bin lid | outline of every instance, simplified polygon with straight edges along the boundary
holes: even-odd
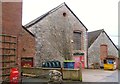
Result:
[[[64,60],[64,62],[76,62],[73,60]]]

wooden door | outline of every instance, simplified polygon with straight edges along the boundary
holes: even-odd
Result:
[[[107,57],[108,53],[108,48],[106,44],[102,44],[101,46],[100,44],[100,59],[103,60]]]

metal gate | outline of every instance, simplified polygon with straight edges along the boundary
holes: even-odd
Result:
[[[16,60],[15,62],[16,58],[16,52],[17,44],[17,40],[16,36],[9,35],[3,34],[1,34],[0,37],[0,81],[9,81],[10,71],[10,70],[13,66],[14,68],[16,64]]]

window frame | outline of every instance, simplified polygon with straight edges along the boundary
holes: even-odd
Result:
[[[73,49],[76,50],[81,50],[82,48],[82,44],[81,46],[82,42],[82,31],[78,30],[74,30],[73,33],[73,41],[74,45],[73,43]],[[80,44],[75,44],[75,40],[74,35],[75,33],[80,34],[80,39],[79,37],[80,41],[79,39]],[[79,46],[79,48],[77,47],[75,46]],[[77,39],[77,41],[78,41],[78,40]]]

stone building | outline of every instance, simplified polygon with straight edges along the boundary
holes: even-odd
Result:
[[[119,57],[118,54],[118,48],[116,46],[104,30],[105,29],[100,29],[102,30],[91,31],[93,32],[88,32],[88,66],[89,68],[93,66],[90,66],[94,63],[99,63],[102,68],[103,66],[103,60],[107,57],[111,57],[109,56],[117,58]],[[117,62],[117,59],[116,60]]]
[[[69,60],[73,59],[73,53],[77,52],[82,53],[84,53],[84,63],[86,68],[87,66],[86,60],[87,52],[87,29],[85,26],[72,11],[65,3],[62,3],[62,4],[53,9],[39,17],[24,26],[27,30],[28,30],[35,36],[36,42],[36,55],[34,58],[35,67],[36,66],[41,66],[42,64],[42,62],[53,60],[58,60],[58,61],[62,62],[65,60]]]

